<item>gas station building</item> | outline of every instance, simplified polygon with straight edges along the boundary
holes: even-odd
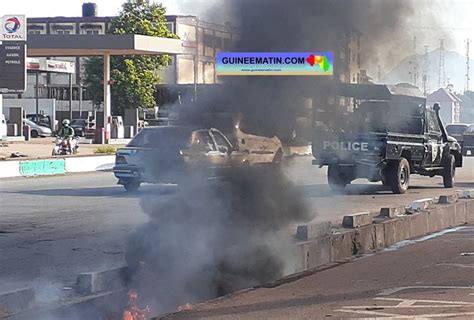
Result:
[[[103,109],[104,111],[103,124],[96,123],[96,128],[103,127],[104,136],[102,141],[106,142],[110,139],[111,125],[111,98],[110,57],[116,55],[121,56],[125,55],[129,56],[134,55],[156,55],[167,54],[172,55],[193,54],[192,49],[186,47],[181,40],[130,34],[129,35],[93,34],[81,35],[75,34],[69,35],[33,34],[29,34],[27,42],[27,56],[31,58],[34,57],[81,57],[100,56],[104,58],[103,79],[103,88],[104,92]]]

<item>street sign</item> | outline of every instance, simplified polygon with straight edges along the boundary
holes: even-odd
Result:
[[[25,65],[26,57],[26,42],[17,42],[5,41],[0,44],[0,93],[23,93],[26,89],[26,63]]]
[[[23,93],[26,89],[27,78],[26,77],[26,56],[27,52],[26,37],[26,17],[23,15],[7,15],[2,17],[1,21],[0,38],[0,94],[5,93]]]
[[[52,60],[41,59],[33,58],[27,58],[26,62],[26,66],[28,71],[48,72],[68,74],[74,74],[76,71],[75,62],[68,61]]]

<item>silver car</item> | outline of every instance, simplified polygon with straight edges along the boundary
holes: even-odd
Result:
[[[214,178],[224,176],[229,168],[237,166],[257,166],[269,164],[277,165],[281,162],[283,154],[281,141],[276,137],[271,138],[253,135],[242,132],[237,126],[229,136],[214,128],[175,126],[167,127],[150,127],[141,130],[126,147],[117,150],[114,171],[115,176],[119,179],[118,183],[124,186],[127,191],[136,191],[142,182],[151,183],[178,183],[181,177],[189,176],[193,172],[201,172],[205,177]]]
[[[52,131],[50,128],[43,126],[37,124],[27,119],[24,119],[24,123],[30,127],[31,136],[32,138],[43,137],[48,137],[52,136]]]

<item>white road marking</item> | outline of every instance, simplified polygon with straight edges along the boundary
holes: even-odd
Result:
[[[449,305],[474,305],[474,302],[454,301],[433,300],[422,300],[420,299],[412,300],[397,298],[388,298],[376,297],[375,300],[394,301],[399,301],[400,303],[399,305],[394,307],[404,306],[406,305],[409,306],[409,305],[404,303],[404,302],[425,303],[437,303],[435,304],[443,303]]]
[[[427,319],[436,318],[457,317],[474,316],[474,312],[471,312],[474,302],[443,300],[415,299],[392,298],[386,297],[401,291],[412,289],[446,289],[469,290],[474,290],[472,286],[467,287],[451,286],[414,286],[412,287],[406,287],[394,288],[383,291],[373,300],[399,302],[396,305],[346,306],[334,311],[358,315],[363,315],[375,317],[387,317],[391,319]],[[397,309],[401,312],[409,310],[425,312],[429,309],[438,309],[440,308],[450,309],[457,308],[469,308],[470,310],[464,312],[440,313],[409,315],[403,315],[397,314]],[[468,296],[474,296],[474,292],[470,292]],[[385,309],[391,312],[380,311]]]
[[[376,296],[388,296],[398,292],[406,290],[421,289],[453,289],[470,290],[474,290],[474,286],[409,286],[405,287],[398,287],[394,288],[386,289],[382,291]]]
[[[435,265],[439,266],[437,265],[442,266],[448,266],[464,268],[474,268],[474,264],[465,264],[449,263],[440,263]]]

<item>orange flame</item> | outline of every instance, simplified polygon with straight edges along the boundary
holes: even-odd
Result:
[[[140,309],[137,304],[138,297],[138,293],[137,290],[133,289],[128,292],[128,296],[129,300],[127,308],[124,310],[122,319],[125,320],[145,320],[149,317],[150,311],[150,307],[147,305],[144,309]]]
[[[192,304],[188,303],[185,304],[180,306],[177,309],[178,312],[185,311],[189,311],[193,309],[193,308]]]

